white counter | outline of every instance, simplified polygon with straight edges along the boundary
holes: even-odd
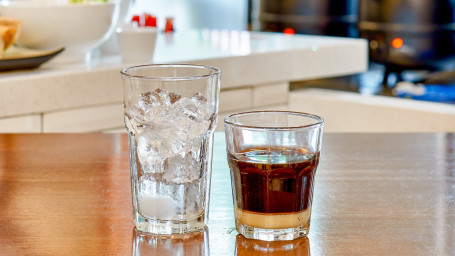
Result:
[[[394,132],[455,132],[455,104],[450,104],[424,101],[386,96],[370,95],[364,95],[357,93],[333,90],[308,88],[291,92],[289,98],[289,109],[296,111],[300,111],[312,113],[316,113],[324,118],[324,132],[371,132],[375,133]]]
[[[158,35],[153,63],[190,63],[217,66],[222,70],[222,90],[220,98],[220,113],[226,113],[259,108],[278,108],[288,103],[289,82],[359,73],[366,70],[368,61],[366,40],[358,39],[296,35],[289,36],[285,34],[238,31],[200,30]],[[0,73],[0,132],[69,132],[102,131],[123,127],[122,108],[122,94],[120,71],[123,67],[144,63],[122,63],[118,55],[100,57],[88,63],[66,63],[50,62],[35,70],[17,71]]]

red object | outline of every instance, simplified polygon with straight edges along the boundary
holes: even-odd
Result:
[[[141,15],[134,15],[131,20],[131,22],[136,22],[139,27],[157,27],[157,18],[147,13],[145,13]]]
[[[295,34],[295,32],[293,28],[287,28],[285,29],[284,29],[283,33],[286,34],[291,34],[289,35]]]
[[[136,22],[139,27],[140,25],[140,16],[138,15],[134,15],[131,20],[131,22]]]
[[[166,23],[165,27],[164,32],[172,32],[174,31],[173,22],[173,18],[166,18]]]
[[[144,17],[145,17],[145,21],[144,26],[149,27],[156,27],[157,25],[157,21],[156,17],[153,16],[149,14],[145,14]]]
[[[392,41],[392,45],[394,48],[398,48],[397,49],[402,47],[404,42],[403,41],[401,38],[394,38]]]

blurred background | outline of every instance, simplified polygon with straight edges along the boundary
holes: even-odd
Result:
[[[304,87],[314,87],[357,92],[364,94],[372,94],[403,97],[442,102],[455,102],[455,76],[454,72],[455,42],[455,1],[451,0],[289,0],[283,1],[267,0],[135,0],[130,13],[148,12],[157,17],[159,28],[164,28],[166,18],[173,18],[175,29],[209,28],[279,32],[279,33],[319,35],[359,38],[366,38],[369,42],[370,67],[367,72],[357,75],[327,79],[292,83],[291,88],[295,90]],[[414,85],[425,86],[433,93],[418,97],[411,94]],[[396,90],[397,86],[404,85],[402,91]]]

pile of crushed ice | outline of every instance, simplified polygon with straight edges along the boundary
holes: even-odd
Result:
[[[130,106],[125,116],[125,121],[128,131],[135,135],[137,146],[137,156],[141,165],[141,172],[139,183],[139,193],[143,196],[157,198],[167,194],[177,205],[175,210],[179,214],[184,214],[189,211],[193,212],[199,208],[196,202],[202,199],[205,183],[202,178],[203,158],[206,149],[205,140],[206,133],[216,125],[217,117],[213,105],[203,96],[197,93],[190,97],[181,97],[178,93],[168,92],[162,88],[154,91],[141,94],[135,106]]]
[[[199,161],[201,148],[202,137],[213,124],[216,120],[213,105],[208,102],[206,98],[198,93],[194,94],[191,98],[183,97],[176,93],[168,92],[163,89],[157,89],[154,91],[141,94],[135,106],[131,106],[125,118],[128,130],[136,135],[138,157],[145,172],[156,173],[162,173],[164,168],[172,171],[166,173],[164,178],[173,179],[176,181],[192,179],[191,174],[185,173],[184,167],[188,171],[196,169]]]

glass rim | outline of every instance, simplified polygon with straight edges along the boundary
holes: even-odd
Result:
[[[122,76],[130,78],[151,80],[172,81],[193,80],[207,78],[221,75],[221,71],[219,68],[212,66],[192,64],[146,64],[144,65],[139,65],[123,68],[120,72]],[[212,72],[208,74],[201,75],[187,76],[177,76],[173,77],[169,76],[157,76],[137,75],[131,74],[129,71],[137,69],[146,68],[170,68],[168,67],[191,68],[202,70],[211,70]]]
[[[321,126],[325,123],[322,117],[312,114],[303,112],[291,111],[267,110],[265,111],[253,111],[241,112],[228,115],[224,120],[224,123],[230,125],[237,127],[245,128],[253,130],[286,130],[303,129],[307,129],[316,127]],[[317,121],[311,124],[296,126],[278,126],[274,127],[260,126],[245,125],[236,123],[229,120],[230,118],[238,116],[259,114],[262,113],[279,113],[304,117],[311,118]]]

